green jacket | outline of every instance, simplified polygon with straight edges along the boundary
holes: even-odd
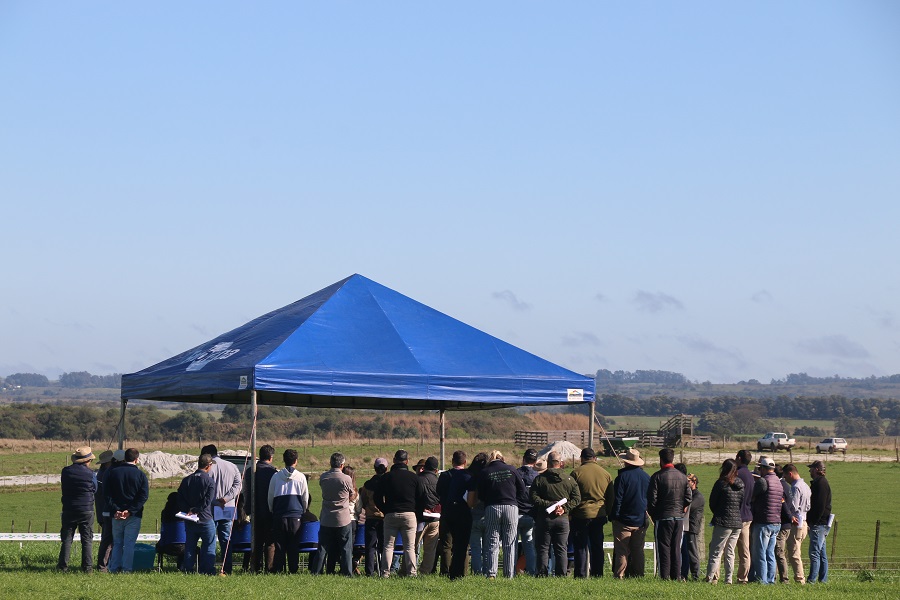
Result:
[[[552,468],[540,473],[535,479],[530,489],[530,495],[535,515],[548,516],[546,509],[565,497],[568,501],[563,505],[564,514],[568,514],[571,508],[579,504],[581,500],[579,488],[575,480],[558,468]]]
[[[581,496],[580,504],[572,508],[571,517],[581,519],[593,519],[599,516],[606,517],[612,508],[614,497],[614,493],[611,476],[601,465],[594,461],[590,461],[581,465],[572,471],[571,475],[576,480]]]

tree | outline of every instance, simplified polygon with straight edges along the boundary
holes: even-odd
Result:
[[[16,373],[7,377],[6,380],[7,385],[14,386],[48,387],[50,384],[48,378],[44,375],[33,373]]]

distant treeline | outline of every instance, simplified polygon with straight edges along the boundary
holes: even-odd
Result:
[[[606,417],[633,415],[657,416],[664,418],[680,413],[698,416],[698,433],[729,434],[759,434],[774,427],[771,421],[781,419],[830,420],[835,422],[835,434],[847,437],[866,437],[886,435],[900,435],[900,400],[872,398],[849,398],[842,396],[792,397],[784,395],[764,398],[727,396],[685,399],[662,395],[639,400],[620,394],[602,394],[598,401],[598,410]],[[823,435],[823,431],[813,428],[796,435]]]
[[[707,398],[677,398],[666,395],[657,395],[645,400],[638,400],[622,394],[600,394],[597,408],[605,416],[628,415],[669,416],[680,413],[699,415],[707,412],[716,413],[726,413],[744,404],[758,407],[764,417],[773,418],[819,420],[832,420],[844,416],[856,417],[868,415],[875,409],[883,419],[900,419],[900,400],[873,398],[849,398],[837,395],[829,396],[798,396],[794,397],[783,395],[765,398],[743,397],[724,395]]]
[[[86,371],[63,373],[57,382],[60,386],[66,388],[121,388],[121,374],[116,373],[108,375],[94,375]],[[48,387],[53,384],[45,375],[34,373],[16,373],[4,378],[0,377],[0,387]]]
[[[595,379],[599,389],[605,385],[630,384],[687,385],[693,383],[681,373],[660,370],[612,371],[605,369],[601,369],[596,372]],[[771,379],[770,385],[790,385],[794,386],[821,385],[834,383],[870,385],[877,383],[887,384],[892,383],[900,383],[900,374],[877,377],[873,375],[865,378],[853,378],[837,375],[826,377],[819,377],[811,376],[805,373],[792,373],[787,375],[782,379]],[[747,381],[740,381],[737,385],[764,385],[754,378]]]
[[[324,438],[330,436],[368,438],[372,439],[433,437],[438,434],[438,422],[434,411],[392,412],[259,406],[258,436],[262,439]],[[61,405],[17,403],[0,407],[0,438],[27,439],[92,440],[110,440],[115,437],[120,413],[118,407],[109,409],[88,405]],[[173,414],[161,411],[152,405],[133,405],[126,410],[126,434],[128,438],[147,441],[207,439],[248,439],[251,425],[249,406],[244,405],[229,405],[219,419],[190,407]],[[529,428],[531,421],[512,409],[455,414],[448,436],[482,439],[512,437],[514,430]]]

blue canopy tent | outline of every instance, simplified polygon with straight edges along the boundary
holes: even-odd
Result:
[[[445,449],[445,411],[488,409],[526,405],[589,404],[591,414],[589,439],[593,441],[595,380],[568,370],[511,345],[357,274],[338,282],[292,304],[273,311],[187,351],[145,369],[122,377],[119,447],[124,445],[124,417],[128,399],[250,405],[253,416],[257,414],[257,404],[342,408],[438,410],[440,414],[440,459],[443,468]],[[251,430],[251,454],[256,455],[256,426]]]

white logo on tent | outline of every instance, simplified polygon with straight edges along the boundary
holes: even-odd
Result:
[[[583,389],[567,389],[567,400],[570,402],[579,402],[583,400],[584,393]]]
[[[214,360],[221,360],[226,359],[240,352],[240,349],[231,349],[233,342],[221,342],[216,344],[207,350],[201,352],[197,355],[190,358],[191,361],[185,371],[199,371],[210,362]]]

